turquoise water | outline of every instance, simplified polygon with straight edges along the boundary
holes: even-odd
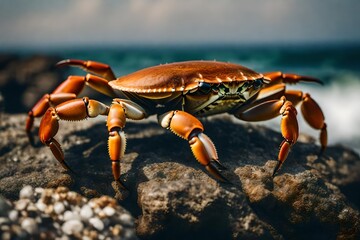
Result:
[[[117,77],[146,67],[171,62],[191,60],[213,60],[237,63],[259,72],[278,71],[314,76],[324,81],[324,86],[313,84],[299,84],[288,88],[303,90],[310,93],[323,108],[328,126],[330,144],[339,143],[350,146],[360,151],[360,45],[344,46],[328,46],[324,45],[308,46],[221,46],[192,46],[170,47],[155,46],[151,47],[92,47],[77,49],[51,49],[43,50],[45,54],[55,54],[65,59],[70,58],[99,61],[111,65]],[[317,138],[318,132],[313,130],[305,124],[301,116],[299,116],[300,130]],[[279,129],[279,118],[272,121],[263,123],[277,130]],[[79,70],[72,70],[74,74],[84,74]]]

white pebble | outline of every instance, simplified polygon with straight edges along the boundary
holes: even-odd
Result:
[[[18,219],[18,215],[19,215],[18,211],[14,210],[11,210],[8,214],[9,219],[14,222]]]
[[[64,221],[76,220],[80,220],[81,219],[78,213],[73,212],[68,210],[69,211],[65,211],[64,214]]]
[[[96,229],[99,231],[102,231],[104,228],[104,224],[100,219],[96,217],[97,218],[93,218],[89,219],[90,224]]]
[[[93,211],[91,207],[88,205],[86,204],[81,208],[80,213],[81,218],[86,219],[86,220],[89,219],[93,216]]]
[[[69,235],[77,233],[80,233],[83,229],[83,223],[81,221],[77,220],[73,219],[75,220],[70,220],[65,222],[62,226],[62,230],[65,234]]]
[[[40,198],[36,203],[36,205],[37,209],[43,212],[44,212],[47,207],[47,206]]]
[[[23,220],[21,224],[21,228],[23,229],[30,234],[34,234],[37,233],[38,229],[38,226],[35,220],[31,218],[27,218],[23,219]]]
[[[54,209],[55,213],[60,214],[64,212],[65,211],[65,207],[63,203],[61,202],[56,202],[54,205]]]
[[[29,199],[21,199],[19,200],[15,203],[15,207],[16,209],[21,211],[22,210],[26,209],[26,208],[30,202]]]
[[[110,217],[114,215],[115,213],[115,209],[109,206],[108,206],[104,208],[103,211],[104,212],[106,216]]]
[[[24,187],[20,190],[20,191],[19,195],[20,199],[24,199],[25,198],[29,199],[33,197],[34,192],[32,187],[28,185]]]
[[[133,225],[133,221],[131,216],[129,214],[123,213],[125,214],[121,214],[119,218],[121,222],[125,225],[131,226]]]
[[[60,195],[57,193],[56,193],[52,195],[53,200],[56,201],[60,201]]]

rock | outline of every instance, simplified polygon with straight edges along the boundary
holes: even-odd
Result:
[[[88,205],[85,205],[81,208],[80,212],[80,216],[84,219],[88,220],[89,219],[93,216],[93,212],[92,208]]]
[[[95,217],[94,218],[90,218],[89,221],[89,222],[93,227],[99,231],[102,231],[104,228],[104,224],[99,218]]]
[[[62,226],[62,230],[65,234],[70,235],[76,235],[80,234],[83,230],[84,227],[82,222],[81,221],[76,219],[72,219],[65,222],[64,223]]]
[[[60,214],[64,212],[65,211],[65,207],[63,203],[61,202],[56,202],[54,205],[54,211],[56,214]]]
[[[21,190],[19,194],[20,199],[26,198],[24,199],[32,197],[33,193],[34,193],[33,190],[32,186],[26,185],[28,186],[26,186],[23,188]]]
[[[132,217],[128,218],[129,223],[123,223],[122,216],[129,215],[128,212],[118,205],[115,200],[106,196],[89,200],[77,193],[70,191],[62,186],[56,189],[45,189],[33,191],[31,195],[22,195],[22,198],[7,207],[3,217],[0,217],[0,239],[61,239],[83,239],[95,239],[99,238],[108,239],[125,239],[129,240],[138,239],[135,235],[134,220]],[[112,215],[101,218],[99,214],[104,208],[109,208],[113,209]],[[29,188],[26,186],[19,192],[28,192]],[[26,207],[22,207],[19,211],[19,205],[25,205],[21,202],[26,202]],[[38,208],[40,201],[45,207]],[[54,211],[47,211],[51,206]],[[94,215],[91,205],[95,207]],[[115,231],[109,231],[105,226],[111,229]],[[64,212],[64,208],[68,209]]]
[[[21,228],[25,230],[25,231],[31,235],[34,235],[38,233],[38,226],[35,220],[31,218],[24,218],[21,223]]]
[[[11,204],[6,199],[0,195],[0,217],[8,216],[7,215],[8,213],[11,208]]]
[[[268,225],[259,219],[247,203],[246,196],[235,187],[220,187],[216,182],[212,180],[205,182],[187,179],[183,181],[172,181],[160,182],[157,180],[152,180],[139,186],[139,202],[142,208],[142,215],[139,220],[137,228],[137,233],[141,236],[168,239],[173,238],[184,239],[191,231],[191,236],[208,239],[220,239],[241,238],[248,239],[271,238],[273,229]]]
[[[103,210],[104,214],[109,217],[113,216],[115,213],[115,209],[111,207],[105,207]],[[121,220],[121,215],[120,218]]]
[[[326,238],[351,239],[355,239],[359,236],[360,224],[359,220],[360,216],[357,210],[348,205],[347,200],[337,187],[330,183],[325,181],[317,176],[317,171],[313,170],[308,170],[295,174],[289,174],[285,173],[275,177],[271,183],[269,180],[269,170],[273,167],[267,167],[268,164],[263,167],[257,166],[247,166],[239,168],[236,171],[241,179],[243,189],[256,212],[260,212],[271,220],[271,224],[285,236],[292,239],[298,238],[301,231],[301,239],[313,238],[317,235],[320,238],[327,236]],[[326,228],[326,233],[322,232]]]
[[[65,74],[64,69],[56,68],[55,64],[60,60],[57,56],[34,55],[35,56],[27,55],[0,55],[0,88],[2,93],[5,112],[10,112],[14,113],[19,112],[26,112],[30,110],[38,97],[50,92],[67,77]]]
[[[138,236],[145,239],[166,239],[200,238],[215,239],[219,238],[236,239],[353,239],[360,238],[359,196],[360,174],[360,157],[353,151],[342,146],[329,146],[324,155],[318,158],[319,147],[312,142],[312,138],[304,137],[292,149],[287,160],[276,176],[272,178],[272,171],[275,165],[278,147],[282,139],[279,133],[258,125],[240,124],[224,116],[207,120],[202,118],[206,134],[215,142],[221,162],[228,168],[222,172],[232,184],[223,184],[213,179],[193,157],[187,142],[158,126],[154,118],[137,122],[129,121],[124,129],[128,140],[126,153],[121,163],[122,180],[128,189],[128,197],[119,202],[133,215],[110,215],[105,207],[115,208],[116,201],[108,199],[105,195],[124,197],[113,182],[107,150],[107,131],[104,119],[75,122],[61,121],[59,133],[56,137],[64,149],[66,161],[76,174],[68,173],[61,168],[47,147],[39,146],[35,148],[29,145],[23,129],[26,115],[3,115],[0,149],[0,191],[7,199],[16,200],[23,186],[29,185],[34,188],[65,186],[73,191],[65,197],[70,204],[78,205],[78,214],[84,204],[75,192],[89,197],[104,196],[95,201],[89,200],[88,204],[104,225],[104,231],[108,228],[107,222],[102,218],[118,216],[117,222],[121,227],[114,225],[110,232],[125,234],[127,227],[136,227]],[[42,192],[44,205],[51,203],[53,196],[45,190]],[[57,199],[63,199],[62,190],[58,190]],[[138,216],[135,224],[132,216]]]

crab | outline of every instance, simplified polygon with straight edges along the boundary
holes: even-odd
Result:
[[[281,116],[280,128],[283,139],[281,143],[273,176],[277,173],[289,154],[291,147],[296,143],[299,133],[296,105],[301,104],[301,111],[305,120],[311,127],[320,131],[321,152],[325,149],[327,144],[327,133],[324,115],[320,107],[309,94],[296,90],[286,90],[286,84],[294,84],[300,82],[313,82],[323,84],[320,80],[312,77],[276,72],[272,72],[261,74],[238,64],[212,61],[191,61],[179,62],[149,67],[121,77],[116,78],[110,66],[100,62],[69,59],[58,62],[57,66],[69,66],[78,67],[87,72],[87,76],[70,76],[50,94],[45,94],[29,112],[26,124],[26,131],[31,143],[33,142],[32,129],[35,118],[42,116],[39,128],[39,138],[44,145],[48,146],[59,163],[67,170],[71,170],[64,158],[64,154],[58,141],[54,138],[59,128],[59,120],[81,120],[102,115],[107,116],[108,144],[109,156],[112,163],[112,173],[115,180],[123,186],[120,180],[120,162],[125,153],[126,141],[124,130],[126,119],[140,120],[152,115],[157,115],[160,126],[169,130],[189,143],[192,152],[196,159],[214,178],[224,182],[228,181],[221,172],[225,167],[220,163],[215,146],[211,140],[204,132],[204,128],[198,117],[224,113],[228,113],[243,121],[262,121]],[[112,98],[112,102],[109,106],[101,102],[87,97],[77,98],[85,85]]]

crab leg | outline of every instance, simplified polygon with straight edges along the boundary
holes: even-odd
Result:
[[[86,97],[82,99],[76,99],[68,101],[59,105],[55,107],[50,107],[46,112],[41,121],[39,129],[39,135],[40,141],[49,147],[55,157],[64,168],[70,170],[64,159],[64,155],[60,145],[54,137],[57,133],[59,128],[58,120],[82,120],[88,117],[95,117],[99,115],[106,115],[110,109],[108,107],[100,102],[93,100],[91,100]]]
[[[122,129],[125,126],[126,118],[135,119],[143,119],[146,115],[145,111],[138,105],[128,100],[114,99],[113,104],[109,107],[100,102],[85,97],[82,99],[76,99],[68,101],[57,106],[48,109],[42,119],[40,124],[39,135],[40,140],[49,147],[55,157],[65,169],[70,170],[64,159],[64,155],[60,145],[54,137],[58,131],[59,127],[58,120],[82,120],[88,117],[93,118],[99,115],[108,115],[107,123],[109,134],[108,143],[110,160],[112,160],[112,171],[115,180],[120,182],[120,160],[123,156],[125,151],[126,141],[125,135]]]
[[[91,61],[87,61],[72,59],[67,59],[61,61],[57,63],[57,66],[71,66],[78,67],[84,70],[84,71],[92,73],[101,76],[107,80],[109,81],[112,80],[116,79],[116,78],[110,66],[99,62]]]
[[[189,142],[192,151],[195,157],[199,163],[205,166],[206,170],[216,178],[224,182],[228,182],[228,180],[220,174],[220,173],[211,161],[213,161],[218,167],[223,167],[219,161],[217,153],[214,145],[208,136],[203,133],[204,128],[200,121],[189,113],[182,111],[171,111],[159,116],[159,122],[162,127],[169,129],[178,136],[181,137]]]
[[[268,86],[272,86],[280,83],[293,84],[295,84],[299,82],[313,82],[321,84],[323,84],[321,80],[312,77],[299,75],[286,73],[278,72],[269,72],[267,73],[263,73],[264,77],[265,78],[270,80],[270,82],[268,85]]]
[[[75,98],[82,90],[86,84],[92,88],[106,95],[111,96],[116,96],[112,89],[108,84],[108,81],[102,78],[89,74],[88,73],[85,77],[81,76],[70,76],[61,84],[50,94],[46,94],[35,104],[33,108],[29,111],[28,116],[26,123],[26,132],[28,136],[30,142],[33,146],[34,141],[32,136],[31,131],[35,117],[41,117],[50,106],[55,106],[59,104]]]
[[[146,114],[144,109],[138,105],[128,100],[118,99],[114,99],[113,103],[110,107],[107,120],[107,126],[109,134],[108,141],[108,145],[109,155],[112,162],[112,171],[114,179],[124,188],[125,188],[120,179],[121,168],[120,167],[120,161],[124,155],[126,146],[126,139],[125,134],[122,129],[125,127],[126,117],[134,120],[140,120],[146,117]]]
[[[319,105],[311,97],[308,93],[304,93],[301,91],[289,90],[285,92],[285,97],[295,105],[302,101],[301,110],[302,114],[305,120],[311,127],[315,129],[320,130],[320,138],[319,136],[321,147],[321,153],[324,151],[327,145],[327,126],[325,122],[325,118],[323,113]]]
[[[249,109],[244,112],[235,113],[235,116],[242,120],[249,121],[259,121],[268,120],[280,115],[282,115],[281,124],[281,132],[284,139],[280,146],[278,157],[278,163],[274,169],[273,177],[286,159],[290,150],[291,146],[295,144],[297,140],[298,136],[298,124],[296,116],[297,112],[295,108],[291,102],[287,101],[285,97],[283,97],[279,100],[270,100],[266,102],[260,104]]]

